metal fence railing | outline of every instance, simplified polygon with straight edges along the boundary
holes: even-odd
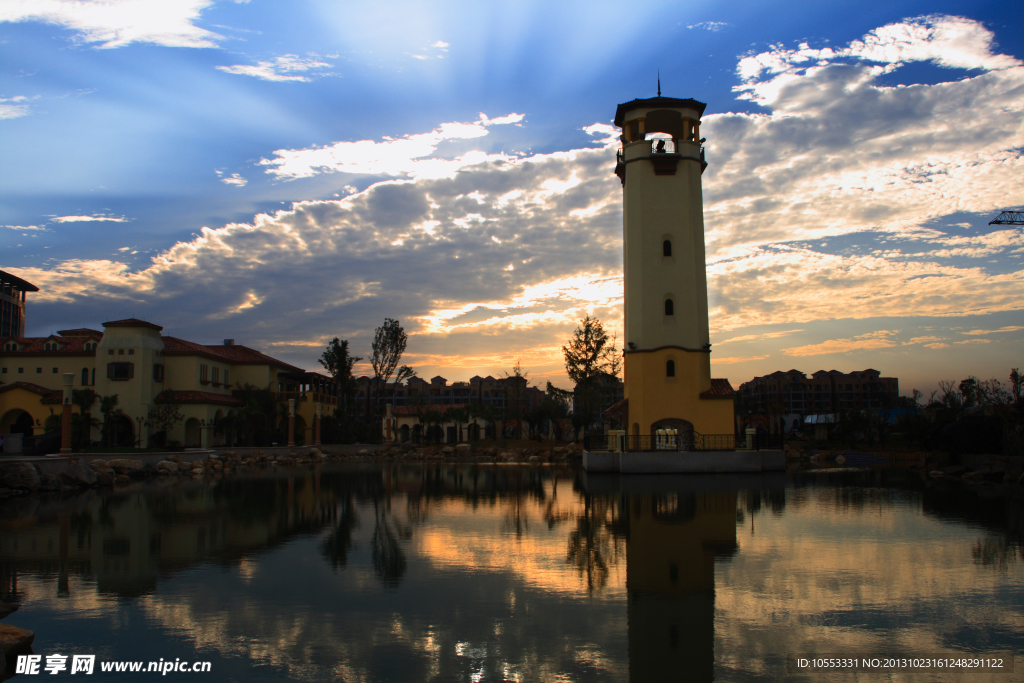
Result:
[[[621,432],[611,432],[606,434],[588,435],[584,438],[584,449],[593,452],[624,451],[622,452],[641,451],[699,452],[705,451],[760,450],[781,450],[784,446],[782,434],[751,434],[748,442],[748,434],[702,434],[695,432],[678,432],[674,434],[661,434],[631,435]]]

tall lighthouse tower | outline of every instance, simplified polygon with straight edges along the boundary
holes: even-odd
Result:
[[[734,434],[733,390],[726,379],[711,379],[710,349],[701,176],[706,166],[700,133],[700,118],[707,105],[696,100],[661,97],[659,85],[659,97],[634,100],[617,106],[614,122],[622,131],[615,172],[623,184],[625,325],[625,399],[619,415],[631,435],[653,434],[657,429],[670,428],[704,434]]]

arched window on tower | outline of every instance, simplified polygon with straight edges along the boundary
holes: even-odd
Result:
[[[81,372],[81,384],[84,386],[88,386],[89,382],[89,371],[87,368],[83,368]]]
[[[663,241],[663,257],[672,257],[672,241],[667,239]]]
[[[675,365],[674,360],[666,360],[666,377],[675,377]]]
[[[668,316],[674,315],[674,304],[672,299],[665,299],[664,305],[665,315]]]

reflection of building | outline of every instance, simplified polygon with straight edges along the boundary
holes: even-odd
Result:
[[[628,532],[627,551],[627,572],[630,680],[634,682],[671,680],[712,681],[714,672],[714,567],[716,556],[730,556],[736,551],[736,493],[669,493],[635,496],[629,503],[626,512]]]
[[[872,369],[843,373],[836,370],[814,372],[810,379],[799,370],[777,371],[765,376],[761,376],[741,385],[739,390],[743,397],[753,402],[759,412],[769,412],[805,415],[815,413],[830,413],[845,410],[888,408],[894,405],[899,395],[898,379],[893,377],[881,377],[879,371]]]
[[[320,475],[308,472],[303,475],[277,478],[214,489],[201,484],[182,496],[183,491],[175,487],[164,492],[149,490],[125,494],[91,497],[81,509],[66,505],[64,513],[45,519],[34,518],[0,521],[0,572],[51,572],[59,576],[58,591],[68,591],[68,575],[94,575],[98,592],[121,595],[137,595],[153,590],[159,577],[210,560],[233,560],[278,544],[300,532],[320,529],[333,521],[337,513],[336,495],[320,488]]]
[[[666,427],[709,434],[734,434],[732,388],[726,380],[710,378],[710,351],[701,177],[705,165],[699,121],[706,105],[691,99],[660,97],[655,98],[634,100],[617,106],[614,124],[622,129],[622,145],[615,170],[623,185],[625,355],[624,359],[625,399],[608,413],[627,426],[631,434],[649,434]]]
[[[242,402],[233,394],[245,386],[270,390],[281,405],[289,398],[297,399],[297,441],[311,443],[315,403],[323,404],[323,411],[329,414],[337,404],[337,384],[329,377],[307,372],[227,339],[223,345],[204,345],[161,334],[162,327],[136,318],[103,323],[104,331],[89,329],[64,330],[44,338],[11,337],[4,339],[0,357],[0,433],[40,434],[48,417],[58,411],[65,373],[73,374],[73,389],[90,389],[100,396],[118,396],[113,433],[118,445],[146,445],[157,428],[144,424],[153,407],[163,400],[179,405],[184,418],[165,438],[191,446],[222,445],[227,435],[216,427],[220,421],[239,410]],[[100,439],[99,427],[92,428],[92,440]],[[98,405],[92,408],[92,417],[99,417]]]
[[[4,271],[0,271],[0,339],[23,336],[25,328],[26,293],[39,291],[38,287]]]

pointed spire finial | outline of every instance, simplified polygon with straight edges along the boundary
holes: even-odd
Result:
[[[660,69],[658,70],[657,87],[657,97],[661,97],[660,75]]]

